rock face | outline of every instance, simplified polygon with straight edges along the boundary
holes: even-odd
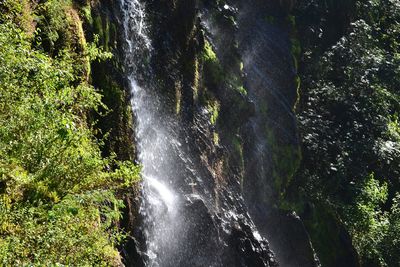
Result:
[[[120,30],[118,26],[120,22],[120,17],[117,12],[118,6],[115,1],[97,1],[92,4],[91,13],[91,20],[86,22],[85,27],[89,40],[93,40],[95,34],[100,38],[99,43],[105,51],[110,52],[114,55],[112,59],[104,62],[93,62],[91,68],[91,82],[100,92],[103,96],[102,100],[110,110],[103,111],[105,115],[92,118],[98,122],[98,126],[104,133],[109,133],[109,138],[105,140],[105,145],[102,150],[103,154],[107,156],[114,153],[122,160],[134,160],[135,156],[135,142],[133,132],[133,122],[132,113],[130,105],[130,93],[126,89],[123,73],[122,61],[124,56],[122,52],[122,45],[119,38],[120,34]]]
[[[254,116],[250,118],[244,129],[245,133],[244,153],[245,163],[244,195],[251,216],[262,235],[269,239],[280,263],[284,266],[317,266],[311,242],[306,230],[299,217],[288,211],[279,210],[285,192],[298,167],[301,157],[296,118],[294,108],[297,98],[296,72],[291,41],[291,25],[287,23],[287,12],[293,3],[286,1],[280,1],[282,5],[272,1],[269,6],[259,1],[247,1],[242,7],[243,12],[239,15],[238,26],[239,44],[244,62],[244,70],[246,74],[246,85],[249,91],[249,98],[254,102],[256,109]],[[276,14],[267,19],[265,14]]]
[[[298,217],[278,209],[280,199],[297,166],[300,156],[296,124],[293,109],[296,99],[295,71],[290,46],[290,28],[284,18],[294,1],[240,1],[222,2],[190,0],[158,1],[144,1],[149,26],[149,35],[153,48],[148,64],[152,75],[144,74],[138,80],[145,88],[151,78],[152,89],[159,97],[164,112],[177,123],[170,126],[182,144],[179,148],[171,146],[170,153],[174,161],[176,179],[170,183],[185,201],[178,211],[184,226],[180,229],[178,247],[169,251],[168,260],[163,261],[159,266],[277,266],[280,259],[282,266],[316,266],[313,250],[306,232]],[[113,135],[114,139],[109,145],[111,151],[130,143],[130,149],[118,152],[124,157],[131,157],[135,155],[131,137],[134,124],[128,123],[129,103],[130,97],[124,76],[123,57],[121,12],[115,2],[99,1],[93,12],[98,21],[93,32],[102,34],[103,45],[116,55],[110,65],[94,66],[94,81],[115,89],[111,95],[106,95],[106,100],[115,105],[115,120],[124,114]],[[138,211],[141,204],[141,197],[127,198],[125,216],[120,226],[131,232],[131,237],[121,249],[126,266],[144,266],[149,262],[144,224],[148,223]],[[265,17],[271,10],[282,17]],[[277,257],[273,253],[267,240],[271,241]],[[168,259],[161,252],[159,258]],[[104,123],[105,130],[111,127]]]

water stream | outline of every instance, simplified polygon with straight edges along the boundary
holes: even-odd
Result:
[[[168,265],[170,252],[177,249],[177,238],[180,221],[179,220],[178,208],[180,200],[171,185],[174,179],[173,173],[174,163],[170,154],[171,146],[179,146],[179,142],[175,139],[168,126],[169,118],[164,114],[159,100],[152,88],[147,88],[151,84],[141,81],[144,71],[152,72],[146,69],[146,62],[151,56],[152,50],[150,41],[147,35],[146,19],[144,7],[138,0],[121,0],[120,5],[123,12],[123,24],[126,43],[124,48],[125,58],[125,65],[132,97],[131,105],[135,116],[138,159],[142,167],[143,189],[143,202],[139,211],[145,220],[144,227],[148,259],[147,266],[153,266]]]
[[[175,116],[167,112],[164,106],[168,100],[160,94],[158,88],[152,81],[156,80],[149,63],[152,59],[153,51],[148,32],[145,7],[139,0],[119,0],[119,5],[124,44],[123,49],[125,74],[132,97],[131,104],[135,119],[135,133],[139,163],[142,167],[143,186],[140,213],[142,218],[141,227],[145,247],[143,253],[146,266],[155,267],[202,266],[274,266],[273,257],[266,241],[260,236],[247,212],[239,188],[239,183],[229,177],[224,177],[213,169],[214,160],[212,139],[209,135],[211,126],[208,112],[204,112],[204,108],[196,111],[194,122],[184,123]],[[209,151],[200,148],[208,147]]]

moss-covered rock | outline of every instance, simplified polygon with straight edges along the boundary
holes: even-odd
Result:
[[[94,120],[97,121],[96,125],[100,128],[101,134],[106,136],[103,152],[106,155],[116,154],[118,158],[129,160],[135,160],[135,148],[133,128],[134,121],[130,103],[130,93],[124,82],[123,73],[122,60],[120,57],[120,44],[118,28],[118,22],[114,16],[113,6],[101,1],[97,2],[93,2],[91,7],[86,7],[92,12],[89,14],[85,11],[87,23],[93,23],[88,25],[87,32],[90,38],[98,42],[103,51],[113,52],[113,57],[106,61],[92,63],[91,70],[91,82],[98,90],[102,95],[102,101],[106,104],[106,109],[102,110],[99,114],[94,114]]]
[[[301,214],[306,227],[310,235],[319,258],[321,262],[322,266],[341,266],[345,267],[360,266],[360,261],[357,253],[352,244],[351,238],[349,234],[333,208],[322,203],[320,204],[312,205],[310,204],[306,205],[304,212]]]

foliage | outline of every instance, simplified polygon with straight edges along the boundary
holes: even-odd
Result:
[[[389,211],[382,210],[382,206],[388,201],[388,188],[387,184],[380,185],[378,179],[377,181],[372,173],[367,179],[353,205],[349,205],[345,207],[343,212],[345,221],[348,228],[353,237],[355,246],[360,253],[364,262],[379,266],[399,266],[400,262],[400,258],[398,254],[400,226],[399,193],[392,200],[392,205]]]
[[[124,235],[116,229],[116,224],[121,215],[119,211],[122,205],[115,195],[118,191],[131,186],[137,181],[139,169],[130,162],[121,163],[111,158],[105,159],[100,156],[100,142],[93,137],[93,130],[87,123],[86,115],[89,110],[96,110],[102,105],[100,95],[80,77],[76,75],[75,68],[77,63],[67,48],[58,52],[55,59],[31,47],[31,39],[11,22],[5,22],[0,25],[0,126],[0,265],[10,266],[23,265],[53,265],[57,264],[78,266],[99,265],[118,265],[120,260],[116,246]]]
[[[34,17],[32,14],[29,0],[11,1],[13,0],[2,0],[0,3],[0,22],[5,21],[12,21],[27,33],[32,34],[34,30]]]
[[[371,260],[379,262],[379,265],[384,265],[385,262],[379,252],[380,245],[384,240],[386,236],[389,222],[387,217],[387,213],[383,212],[380,207],[387,201],[388,193],[387,184],[380,185],[378,180],[375,179],[373,174],[370,174],[361,189],[360,193],[355,200],[353,205],[348,205],[344,211],[344,217],[348,228],[354,239],[354,244],[358,251],[360,251],[362,257]]]
[[[64,49],[78,49],[79,47],[74,38],[78,37],[71,30],[73,22],[70,13],[72,9],[72,0],[48,0],[39,5],[37,9],[37,14],[38,30],[37,40],[46,50],[55,55]]]
[[[300,128],[303,140],[303,162],[293,188],[300,187],[297,194],[305,201],[326,203],[338,213],[352,237],[363,264],[375,266],[398,266],[400,250],[396,244],[399,234],[397,210],[398,200],[396,196],[400,190],[400,150],[399,127],[400,97],[398,86],[400,82],[400,49],[399,44],[400,28],[398,22],[400,18],[400,7],[398,1],[389,0],[367,1],[306,1],[300,4],[297,20],[302,35],[300,39],[303,51],[300,67],[302,97],[298,111]],[[347,18],[335,24],[335,13]],[[348,18],[353,20],[346,24]]]

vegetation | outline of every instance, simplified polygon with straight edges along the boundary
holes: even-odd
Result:
[[[139,168],[129,161],[119,161],[113,152],[120,148],[126,159],[132,156],[122,145],[130,141],[128,125],[132,121],[130,108],[122,104],[127,97],[108,69],[99,62],[110,58],[111,54],[96,47],[99,42],[105,51],[114,51],[117,40],[117,28],[109,19],[91,15],[91,8],[87,1],[59,0],[32,1],[26,0],[0,0],[0,266],[55,266],[60,265],[83,266],[118,266],[121,261],[117,248],[126,235],[118,226],[123,205],[120,196],[138,182]],[[303,144],[302,152],[291,146],[278,146],[273,131],[265,129],[275,170],[272,175],[283,208],[296,210],[302,217],[323,266],[341,266],[339,258],[347,259],[355,247],[354,258],[364,266],[400,266],[400,67],[400,4],[398,0],[300,0],[295,15],[287,17],[287,23],[297,30],[292,39],[292,52],[299,75],[295,81],[301,97],[296,107]],[[245,99],[247,91],[243,83],[243,67],[237,45],[233,41],[218,57],[211,43],[205,40],[198,55],[186,61],[184,71],[192,72],[195,99],[200,86],[206,87],[199,97],[208,111],[214,145],[231,149],[228,161],[236,162],[241,173],[245,168],[243,141],[239,129],[253,112],[253,108]],[[177,81],[176,99],[176,113],[187,112],[182,106],[183,86]],[[235,16],[220,7],[222,19],[235,31]],[[92,25],[93,43],[86,42],[83,24]],[[99,119],[107,115],[109,123],[103,121],[102,130],[97,129],[92,117]],[[102,96],[89,82],[102,87]],[[266,16],[265,20],[276,24],[275,17]],[[109,142],[104,132],[115,133]],[[217,1],[217,6],[223,6],[226,2]],[[262,112],[264,117],[267,109],[264,105]]]
[[[102,141],[94,137],[95,129],[88,121],[88,112],[106,108],[101,102],[101,96],[87,81],[87,64],[89,60],[106,58],[110,55],[99,50],[92,44],[86,44],[75,20],[67,20],[73,12],[71,3],[62,1],[47,1],[36,7],[35,11],[30,10],[29,3],[16,1],[0,2],[0,10],[4,12],[0,17],[0,220],[0,266],[46,266],[61,265],[84,266],[115,266],[121,264],[117,246],[123,239],[124,233],[116,227],[121,216],[120,209],[124,204],[116,197],[124,190],[135,184],[138,178],[139,169],[130,162],[118,162],[114,157],[102,158],[100,151]],[[32,32],[33,22],[30,18],[36,16],[38,23]]]
[[[303,158],[302,166],[292,187],[292,192],[304,203],[308,203],[300,210],[316,246],[317,252],[323,251],[321,240],[329,238],[329,233],[319,234],[319,230],[331,223],[326,220],[317,221],[307,213],[306,206],[314,207],[314,213],[321,213],[323,209],[330,209],[335,215],[328,220],[338,220],[350,234],[363,266],[400,266],[399,226],[400,158],[399,120],[400,108],[399,79],[400,47],[398,42],[400,34],[400,6],[398,1],[388,0],[371,1],[367,0],[353,1],[306,1],[300,4],[297,13],[298,26],[303,52],[300,67],[300,74],[302,82],[299,112],[300,128],[303,140]],[[336,253],[332,250],[320,253],[322,264],[326,266],[334,266],[329,254]],[[322,205],[322,209],[316,208]]]
[[[224,74],[221,66],[216,54],[215,53],[211,45],[207,40],[205,43],[204,50],[201,56],[202,56],[202,60],[204,61],[204,71],[207,78],[208,76],[208,80],[206,80],[206,85],[211,87],[215,87],[220,83],[222,82],[224,78]]]

